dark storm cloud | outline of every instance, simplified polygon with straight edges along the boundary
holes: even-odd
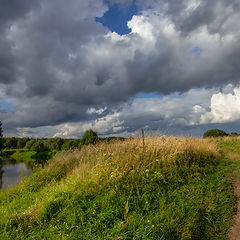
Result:
[[[239,84],[239,75],[240,47],[239,42],[240,32],[238,28],[233,26],[239,20],[240,12],[238,0],[189,1],[191,0],[147,1],[137,0],[136,3],[139,8],[139,15],[135,16],[129,25],[133,32],[123,37],[109,33],[107,29],[95,21],[95,17],[101,17],[109,8],[100,0],[73,0],[68,2],[61,0],[15,1],[1,1],[0,18],[0,81],[5,87],[4,93],[14,99],[15,113],[1,113],[1,118],[13,127],[33,127],[58,124],[68,121],[88,120],[87,110],[93,107],[97,109],[108,105],[108,110],[105,115],[140,92],[157,92],[163,94],[167,94],[175,92],[184,92],[197,87],[211,87],[220,86],[230,83]],[[136,125],[136,119],[129,115],[125,115],[121,120],[126,122],[125,128],[138,128],[146,119]],[[156,115],[149,124],[156,127],[161,119],[161,115]],[[127,6],[130,1],[110,0],[111,4],[119,4]],[[202,49],[198,54],[194,53],[195,48]],[[183,122],[179,121],[172,124],[178,125]]]
[[[16,81],[17,73],[18,72],[16,60],[12,52],[12,46],[6,38],[6,32],[10,27],[13,22],[14,21],[25,16],[29,11],[29,10],[38,5],[38,1],[32,0],[34,1],[22,0],[23,1],[14,0],[10,1],[6,0],[1,0],[0,3],[0,83],[4,83],[9,84],[14,81]]]
[[[169,94],[173,92],[185,92],[192,88],[206,86],[210,88],[223,85],[230,83],[238,85],[240,80],[239,76],[240,72],[239,62],[240,60],[240,45],[237,43],[233,44],[218,55],[218,54],[213,58],[206,59],[203,61],[197,60],[199,61],[196,65],[191,67],[191,59],[181,67],[181,61],[174,56],[174,51],[178,51],[173,47],[171,50],[170,45],[166,54],[160,55],[156,53],[147,56],[143,53],[139,52],[135,52],[135,56],[131,61],[127,62],[128,78],[132,80],[129,84],[133,94],[140,92],[157,92],[161,94]],[[189,67],[189,71],[185,69]]]
[[[15,20],[15,19],[19,18],[24,17],[24,15],[28,13],[29,11],[30,10],[35,7],[38,6],[40,1],[34,0],[28,1],[30,0],[20,0],[22,1],[16,0],[10,0],[12,1],[6,0],[1,0],[0,3],[0,24],[6,23],[6,22]]]
[[[195,10],[186,12],[183,14],[184,10],[186,7],[187,1],[183,1],[169,0],[168,3],[168,7],[166,13],[172,20],[175,24],[176,28],[181,31],[182,34],[188,34],[193,31],[204,25],[208,26],[207,27],[209,32],[213,34],[216,33],[221,33],[221,29],[222,25],[227,18],[230,17],[232,13],[239,10],[239,1],[235,0],[211,0],[213,1],[203,0],[199,1],[199,5],[193,6],[191,7]],[[227,11],[229,7],[232,11]]]

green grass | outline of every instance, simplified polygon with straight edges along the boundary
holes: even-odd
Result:
[[[108,239],[212,239],[220,240],[227,239],[227,235],[232,222],[232,217],[235,211],[236,198],[233,194],[230,178],[233,170],[240,166],[238,161],[228,158],[225,152],[229,151],[228,146],[232,141],[237,154],[240,148],[238,143],[228,139],[228,143],[215,143],[207,139],[190,139],[162,138],[160,139],[146,139],[144,149],[141,140],[136,139],[92,146],[86,146],[80,151],[59,153],[47,163],[44,169],[38,171],[15,187],[0,193],[0,239]]]
[[[10,157],[18,162],[24,162],[29,164],[34,163],[38,164],[41,163],[41,164],[46,162],[46,161],[52,157],[56,154],[56,151],[41,151],[37,152],[35,151],[31,151],[20,149],[16,150],[15,150],[13,154]]]
[[[34,160],[34,155],[37,153],[34,151],[18,150],[17,150],[10,156],[18,162],[33,162]]]

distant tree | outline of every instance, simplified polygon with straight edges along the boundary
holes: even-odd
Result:
[[[91,129],[90,129],[86,131],[83,136],[81,140],[82,144],[88,145],[89,144],[95,144],[99,139],[97,133]]]
[[[50,150],[56,150],[58,151],[62,149],[62,145],[64,144],[64,140],[60,138],[51,138],[46,140],[46,144]]]
[[[17,143],[18,141],[16,137],[7,137],[9,138],[5,138],[5,144],[4,142],[5,148],[10,149],[18,148],[17,147]]]
[[[1,136],[0,138],[0,152],[3,148],[4,150],[4,140]]]
[[[47,151],[49,150],[47,146],[45,144],[44,140],[38,140],[36,141],[32,144],[31,149],[33,151],[40,152]]]
[[[0,137],[3,137],[3,131],[2,126],[2,122],[0,120]]]
[[[25,147],[26,148],[24,149],[31,150],[32,147],[37,140],[35,139],[31,139],[26,143]]]
[[[62,150],[78,149],[79,147],[79,143],[81,142],[77,139],[66,139],[65,138],[64,143],[62,146]]]
[[[236,132],[231,132],[230,136],[238,136],[240,135]]]
[[[228,136],[228,135],[225,131],[218,129],[213,129],[206,131],[203,136],[203,138],[210,137],[219,137]]]
[[[17,148],[20,149],[24,148],[26,144],[30,139],[28,138],[18,138],[17,141]]]

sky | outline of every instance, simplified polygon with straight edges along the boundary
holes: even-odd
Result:
[[[205,131],[212,128],[219,128],[229,132],[240,132],[240,30],[239,26],[240,16],[240,4],[239,0],[100,0],[73,0],[69,1],[59,0],[0,0],[0,120],[3,124],[4,136],[33,137],[37,138],[46,137],[80,138],[86,130],[92,128],[101,136],[136,136],[142,127],[149,134],[166,135],[202,136]]]

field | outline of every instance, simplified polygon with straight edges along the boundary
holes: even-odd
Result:
[[[134,139],[130,139],[123,141],[114,141],[93,145],[83,146],[81,150],[74,150],[57,153],[53,158],[49,160],[43,169],[39,169],[30,177],[9,190],[0,192],[0,239],[117,239],[219,239],[227,239],[230,228],[233,223],[233,216],[236,211],[236,198],[233,193],[232,178],[240,175],[238,171],[240,164],[240,139],[227,137],[215,139],[162,137],[158,138]]]

